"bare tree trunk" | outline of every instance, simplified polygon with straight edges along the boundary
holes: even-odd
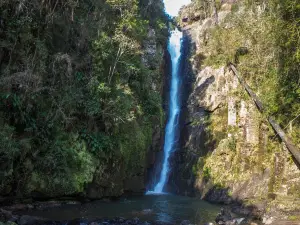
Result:
[[[300,151],[298,148],[292,141],[284,132],[280,126],[276,122],[272,117],[268,117],[268,120],[271,125],[277,134],[285,144],[288,149],[299,165],[300,163]],[[257,107],[260,112],[264,112],[264,108],[262,103],[255,93],[252,90],[247,84],[244,79],[240,76],[239,75],[237,70],[231,63],[230,68],[237,77],[242,85],[248,93],[252,99],[255,103]]]
[[[121,56],[123,54],[121,50],[121,47],[119,47],[116,57],[113,67],[110,68],[108,83],[110,84],[116,68],[117,64],[118,63]]]

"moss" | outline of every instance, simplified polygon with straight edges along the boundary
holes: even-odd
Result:
[[[300,198],[300,184],[296,183],[295,183],[291,185],[290,186],[288,189],[288,194],[292,196],[295,196],[296,198]]]
[[[219,142],[227,136],[227,125],[228,111],[227,107],[221,107],[213,113],[208,115],[209,116],[205,119],[206,131],[206,132],[209,137],[208,139],[207,137],[207,142],[205,143],[206,147],[206,148],[210,148],[210,147],[213,142],[214,147],[218,146]]]
[[[83,192],[86,185],[93,181],[93,175],[98,165],[98,161],[93,156],[87,149],[85,143],[71,138],[71,139],[56,145],[54,145],[52,151],[48,151],[40,161],[35,165],[36,169],[31,174],[30,178],[27,183],[27,193],[36,192],[42,193],[47,196],[57,196],[70,195]]]
[[[209,180],[211,177],[211,169],[208,167],[204,167],[203,170],[203,175],[204,179]]]
[[[288,220],[295,221],[300,221],[300,216],[298,215],[290,215],[289,217],[288,215]]]
[[[152,138],[152,134],[153,130],[152,129],[151,124],[140,124],[134,121],[128,126],[122,128],[124,133],[120,134],[119,135],[121,153],[124,159],[126,166],[127,175],[129,176],[132,174],[137,174],[141,173],[145,164],[146,155],[148,148],[151,144]]]

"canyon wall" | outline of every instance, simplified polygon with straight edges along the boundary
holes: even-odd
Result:
[[[230,32],[235,32],[234,28],[249,9],[244,1],[223,1],[218,10],[218,15],[208,14],[195,2],[182,9],[178,20],[186,36],[190,41],[191,50],[188,61],[192,69],[183,74],[192,86],[188,96],[188,101],[183,113],[181,132],[181,148],[176,153],[175,162],[175,169],[172,173],[174,186],[178,187],[174,191],[181,194],[196,196],[214,203],[235,204],[242,204],[243,208],[237,206],[236,211],[261,217],[265,214],[265,221],[271,218],[271,221],[278,219],[299,219],[300,170],[284,145],[267,122],[266,115],[262,115],[257,109],[255,104],[245,91],[235,75],[229,70],[223,57],[229,52],[235,52],[232,61],[239,67],[240,62],[238,57],[254,51],[258,44],[253,44],[250,36],[244,39],[235,41],[234,45],[239,45],[237,49],[232,49]],[[266,15],[267,6],[259,5],[253,6],[253,13],[250,17],[256,17],[252,20],[261,22]],[[219,32],[225,32],[220,34],[229,36],[213,47],[213,41],[218,39]],[[247,65],[247,61],[241,61],[241,71]],[[247,80],[250,85],[256,84],[248,76]],[[248,29],[259,29],[255,25]],[[236,19],[236,14],[240,19]],[[228,63],[230,59],[226,59]]]

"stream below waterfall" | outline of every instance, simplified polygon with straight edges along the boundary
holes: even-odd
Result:
[[[183,220],[188,220],[193,224],[202,225],[208,222],[213,222],[220,210],[220,206],[211,204],[195,198],[171,195],[145,195],[147,196],[124,198],[118,201],[112,202],[96,201],[79,205],[66,205],[58,207],[48,208],[41,210],[32,210],[19,213],[32,216],[36,216],[48,219],[52,221],[68,221],[79,218],[84,220],[88,220],[102,218],[112,219],[118,217],[122,217],[128,219],[138,218],[140,220],[146,222],[146,221],[159,224],[163,223],[168,224],[180,224]]]

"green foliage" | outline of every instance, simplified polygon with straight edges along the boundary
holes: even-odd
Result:
[[[228,147],[231,151],[236,152],[236,146],[237,148],[236,143],[237,145],[236,141],[238,141],[233,137],[231,137],[228,142]]]
[[[114,161],[123,160],[127,164],[127,176],[143,171],[145,154],[152,136],[152,127],[162,123],[162,100],[158,91],[151,87],[155,84],[158,88],[162,82],[160,70],[161,55],[157,54],[153,62],[153,68],[146,67],[142,62],[145,41],[148,37],[149,28],[156,31],[155,39],[158,49],[165,48],[168,36],[168,19],[164,14],[162,1],[134,0],[117,0],[101,1],[97,0],[39,1],[35,0],[22,2],[16,0],[0,2],[0,126],[0,159],[2,163],[0,177],[0,193],[22,196],[34,191],[50,196],[69,195],[84,191],[85,186],[93,180],[94,173],[97,168]]]
[[[80,134],[80,138],[85,141],[85,142],[87,145],[90,152],[98,158],[101,159],[108,159],[113,158],[113,153],[115,146],[115,144],[111,138],[103,133],[98,133],[92,134],[85,131],[84,131]]]
[[[1,193],[6,193],[10,191],[10,186],[13,181],[13,176],[15,167],[15,163],[16,163],[21,154],[20,147],[17,141],[15,141],[13,137],[14,133],[14,128],[7,125],[4,125],[0,131],[0,165],[1,170],[0,175],[0,189]]]
[[[277,42],[280,46],[279,61],[279,82],[281,86],[281,93],[278,97],[280,102],[278,110],[279,111],[284,113],[282,120],[289,121],[293,118],[300,114],[300,89],[299,82],[300,72],[299,68],[300,62],[300,3],[296,1],[286,0],[288,1],[280,1],[280,6],[279,12],[281,16],[281,20],[279,24],[278,31],[279,37],[278,35]],[[298,126],[300,123],[298,120]],[[285,118],[286,116],[288,120]]]
[[[35,164],[36,170],[33,171],[28,187],[28,191],[37,191],[41,193],[47,193],[55,196],[70,195],[74,193],[78,193],[83,192],[85,185],[92,181],[97,164],[97,160],[88,151],[86,143],[80,140],[77,135],[65,134],[63,136],[57,137],[49,148],[42,151],[39,155]],[[93,147],[92,149],[89,151],[93,151]]]
[[[204,167],[203,170],[203,177],[205,180],[209,180],[211,177],[211,169],[208,167]]]
[[[222,113],[222,108],[213,112],[206,124],[206,148],[213,150],[212,154],[205,155],[205,161],[202,157],[193,168],[193,172],[198,176],[198,182],[203,190],[204,196],[208,188],[201,182],[209,180],[215,187],[222,183],[221,188],[226,187],[230,190],[233,184],[243,184],[254,178],[253,174],[263,174],[267,169],[269,172],[268,185],[257,186],[255,195],[250,198],[265,198],[267,190],[273,196],[293,177],[292,167],[296,165],[291,157],[285,162],[287,152],[282,150],[282,146],[278,141],[278,136],[274,136],[272,128],[265,125],[267,116],[273,116],[300,148],[300,116],[299,76],[299,59],[298,54],[300,48],[299,23],[299,12],[300,6],[298,2],[292,0],[282,1],[264,0],[266,1],[244,0],[234,4],[224,21],[219,24],[207,29],[203,26],[199,32],[197,41],[200,47],[195,58],[199,62],[198,66],[209,66],[216,67],[225,66],[230,62],[235,64],[241,75],[262,101],[267,112],[263,115],[259,115],[250,108],[251,100],[241,85],[237,91],[227,93],[229,97],[233,97],[239,102],[243,101],[247,108],[247,121],[237,121],[238,127],[226,127],[228,118],[226,114],[227,108]],[[296,199],[299,195],[299,185],[290,185],[288,196]],[[289,202],[281,201],[280,194],[276,197],[285,208],[291,207]],[[260,139],[253,143],[249,135]],[[198,126],[203,121],[193,121],[193,125]],[[204,60],[198,60],[201,55],[205,55]],[[238,104],[235,111],[240,112]],[[241,114],[237,119],[242,119]],[[229,197],[233,192],[228,192]],[[194,1],[202,3],[206,1]]]
[[[238,66],[240,73],[259,96],[265,106],[268,115],[272,115],[281,123],[282,127],[286,127],[289,123],[300,114],[299,67],[299,51],[300,47],[299,26],[299,4],[294,1],[264,1],[263,5],[256,1],[241,1],[234,6],[239,10],[233,10],[220,25],[208,31],[210,37],[206,45],[201,48],[203,52],[209,53],[207,58],[203,61],[207,65],[218,67],[233,62]],[[294,128],[291,134],[291,137],[298,130],[300,120],[293,121]]]
[[[134,121],[127,125],[123,124],[121,128],[122,132],[117,135],[117,137],[120,143],[120,149],[125,161],[126,169],[127,174],[132,175],[136,174],[144,167],[146,158],[146,154],[148,149],[151,144],[152,136],[152,129],[151,124],[147,124],[144,122],[140,123],[140,124]]]
[[[165,46],[166,44],[166,37],[170,36],[169,35],[168,23],[167,25],[166,21],[172,20],[165,13],[164,5],[163,1],[142,0],[140,0],[139,3],[139,8],[141,12],[142,17],[149,21],[149,25],[154,28],[154,29],[156,33],[157,41],[160,45]]]

